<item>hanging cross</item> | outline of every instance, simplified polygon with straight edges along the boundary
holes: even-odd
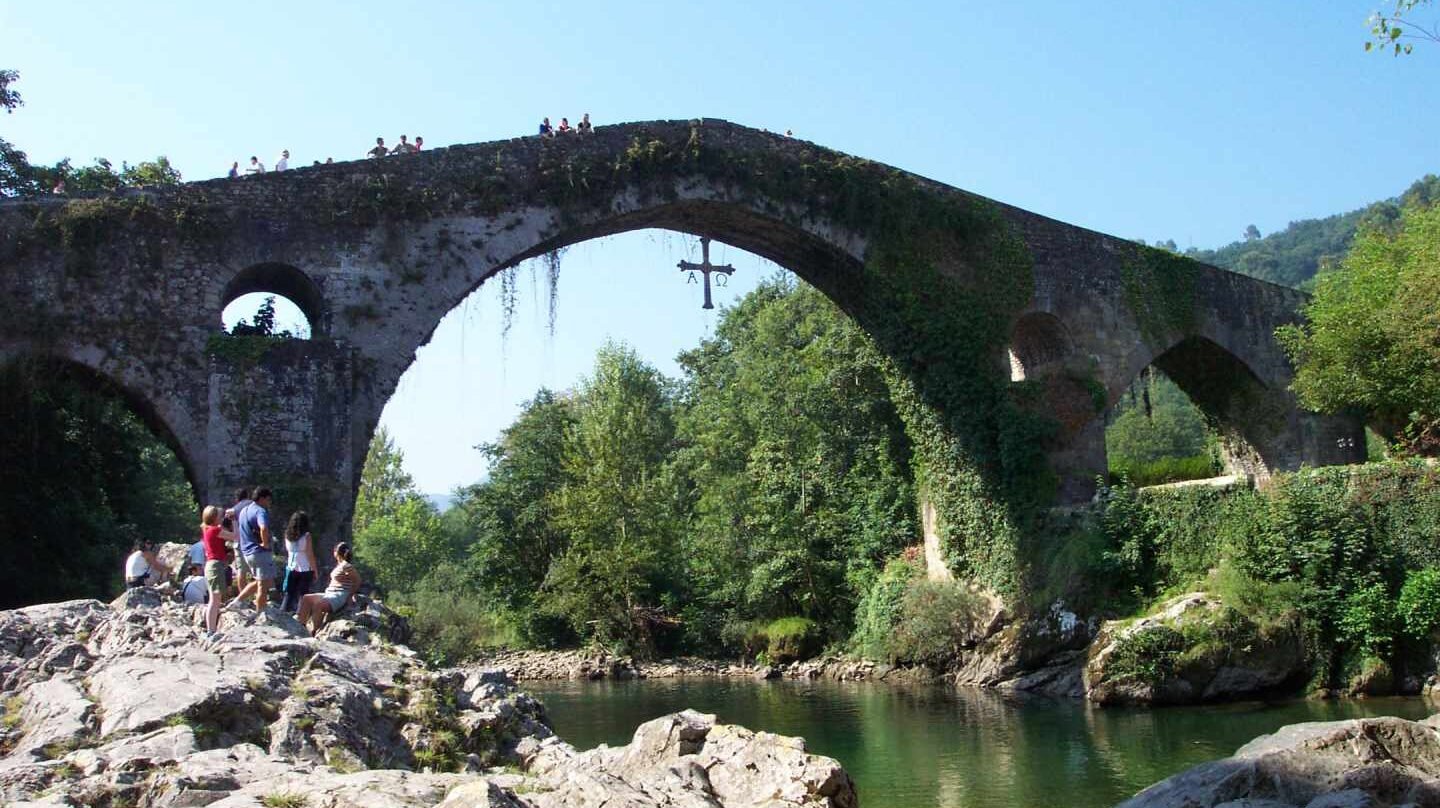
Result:
[[[704,302],[702,309],[714,309],[711,294],[711,280],[710,276],[712,272],[719,273],[728,278],[735,270],[732,265],[725,265],[717,266],[710,263],[709,248],[710,238],[701,236],[700,241],[702,248],[702,262],[697,264],[682,260],[677,265],[682,271],[691,273],[692,281],[695,270],[703,273]]]

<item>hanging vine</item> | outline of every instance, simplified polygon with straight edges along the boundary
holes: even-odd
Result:
[[[547,298],[548,306],[548,333],[550,337],[554,338],[557,313],[558,295],[558,284],[562,259],[568,247],[563,247],[545,253],[542,258],[546,267]]]
[[[500,270],[500,300],[502,316],[502,325],[501,332],[502,340],[507,340],[513,326],[518,296],[517,268],[513,266]]]

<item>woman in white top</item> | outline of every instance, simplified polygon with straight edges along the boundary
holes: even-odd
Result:
[[[155,557],[153,542],[138,539],[133,546],[133,551],[126,559],[124,573],[127,588],[137,588],[147,585],[152,574],[158,572],[161,579],[169,574],[168,568]]]
[[[316,559],[313,540],[310,531],[310,519],[305,511],[296,511],[289,520],[285,534],[287,561],[285,576],[282,586],[284,593],[282,609],[293,614],[298,610],[302,597],[310,592],[318,565]]]

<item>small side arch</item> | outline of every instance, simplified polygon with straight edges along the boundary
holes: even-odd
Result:
[[[1008,353],[1011,381],[1022,381],[1034,377],[1043,368],[1063,365],[1073,351],[1073,343],[1067,329],[1059,318],[1047,312],[1033,311],[1019,317],[1013,329]]]
[[[286,297],[298,307],[309,323],[312,338],[327,333],[327,313],[323,294],[318,284],[305,273],[292,265],[273,262],[251,265],[237,273],[226,285],[220,303],[221,310],[243,295],[254,293],[266,293]]]

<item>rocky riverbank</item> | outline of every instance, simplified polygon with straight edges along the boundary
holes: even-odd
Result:
[[[568,650],[516,650],[495,652],[477,660],[477,664],[501,670],[518,681],[557,680],[606,680],[659,679],[689,677],[727,677],[757,679],[824,679],[840,681],[893,681],[916,682],[941,680],[943,675],[929,669],[888,665],[871,661],[836,657],[825,657],[779,665],[761,665],[740,661],[733,662],[692,657],[677,657],[652,660],[640,660],[630,656],[609,654],[603,651]]]
[[[803,741],[716,723],[714,717],[686,711],[643,724],[628,746],[580,753],[550,732],[543,705],[516,688],[506,673],[487,667],[427,670],[407,648],[386,639],[394,632],[383,609],[373,605],[354,610],[312,638],[288,615],[232,608],[224,613],[221,638],[205,640],[195,610],[164,600],[152,589],[131,591],[112,604],[79,600],[0,613],[0,804],[19,806],[171,807],[358,806],[385,808],[579,808],[599,805],[848,808],[858,805],[850,779],[836,761],[806,753]]]

